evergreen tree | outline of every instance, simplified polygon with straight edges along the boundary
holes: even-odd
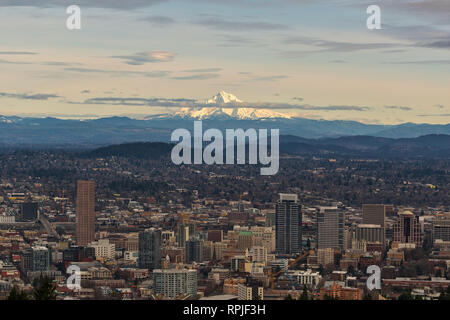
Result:
[[[34,288],[33,292],[33,296],[35,300],[56,300],[56,296],[55,287],[51,281],[48,277],[44,277],[46,278],[41,278],[38,285]]]
[[[300,297],[300,300],[309,300],[308,291],[306,287],[306,284],[303,289],[303,291]]]
[[[29,298],[26,292],[22,290],[19,291],[19,290],[15,285],[12,290],[10,292],[8,296],[7,300],[13,301],[14,300],[29,300]]]

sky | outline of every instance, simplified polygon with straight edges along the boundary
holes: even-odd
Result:
[[[175,112],[178,107],[191,106],[212,96],[221,90],[232,93],[251,106],[264,107],[306,118],[333,120],[352,120],[368,123],[396,124],[405,122],[447,124],[450,118],[450,0],[263,0],[82,0],[0,0],[0,115],[55,116],[67,118],[85,118],[118,115],[137,116]],[[370,30],[366,27],[367,7],[373,3],[381,8],[382,30]],[[68,30],[66,7],[75,3],[81,7],[81,30]]]

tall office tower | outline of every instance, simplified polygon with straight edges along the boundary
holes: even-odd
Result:
[[[422,247],[422,235],[420,229],[420,224],[417,217],[410,211],[405,211],[398,214],[398,219],[393,227],[394,231],[393,238],[393,242],[402,243],[415,243],[417,247]]]
[[[95,240],[95,185],[93,181],[85,181],[79,180],[77,184],[77,199],[76,203],[77,207],[77,216],[76,231],[77,245],[84,246]]]
[[[159,295],[163,294],[165,298],[175,298],[182,294],[189,294],[195,296],[197,293],[197,270],[177,269],[158,269],[153,271],[153,293]]]
[[[156,269],[161,267],[161,241],[162,237],[161,230],[152,228],[146,230],[139,233],[139,239],[138,262],[139,268],[148,269]]]
[[[385,220],[386,212],[385,205],[383,204],[363,204],[362,208],[363,218],[363,224],[367,224],[380,225],[383,229],[385,226]]]
[[[191,238],[190,240],[186,242],[185,251],[185,257],[186,263],[201,262],[203,261],[203,241],[197,238]]]
[[[283,254],[288,254],[301,253],[302,249],[302,245],[301,228],[302,222],[301,207],[298,203],[298,198],[296,194],[279,194],[280,198],[276,205],[276,252]]]
[[[379,225],[383,230],[382,232],[383,236],[382,242],[383,246],[385,245],[386,233],[386,228],[385,230],[386,225],[385,221],[386,213],[386,206],[383,204],[363,204],[362,208],[363,220],[363,224]]]
[[[187,241],[196,234],[195,229],[195,223],[194,223],[189,222],[189,223],[178,224],[177,242],[180,247],[185,247]]]
[[[34,202],[31,202],[27,203],[23,203],[21,207],[21,220],[24,221],[33,221],[37,219],[38,217],[38,203]]]
[[[340,210],[335,207],[321,207],[317,215],[317,248],[320,249],[332,248],[335,249],[344,249],[344,212]]]
[[[45,271],[49,270],[50,264],[50,253],[49,249],[43,246],[37,246],[26,249],[24,252],[22,260],[22,267],[26,272],[30,271],[34,272],[35,271]]]

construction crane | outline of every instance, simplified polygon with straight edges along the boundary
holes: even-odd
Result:
[[[303,254],[290,263],[288,265],[285,271],[287,274],[287,269],[297,264],[297,263],[311,254],[314,254],[314,250],[309,250],[311,251],[308,251]],[[280,270],[277,272],[272,274],[270,271],[269,275],[271,279],[271,287],[272,291],[274,290],[274,286],[275,278],[279,276],[284,270]]]

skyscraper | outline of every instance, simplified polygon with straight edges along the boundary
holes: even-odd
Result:
[[[87,181],[79,180],[77,184],[77,222],[76,228],[77,245],[84,246],[95,240],[95,186],[93,181]]]
[[[417,248],[422,246],[422,235],[420,229],[420,225],[418,219],[411,211],[405,211],[398,214],[398,219],[392,228],[394,229],[393,240],[394,242],[403,243],[415,243]]]
[[[283,254],[288,254],[301,253],[302,249],[301,225],[302,223],[301,207],[298,203],[298,198],[296,194],[280,194],[280,198],[276,205],[276,252]]]
[[[332,248],[335,249],[344,249],[344,212],[335,207],[321,207],[317,215],[317,248],[320,249]]]
[[[203,241],[197,238],[192,238],[188,241],[186,241],[185,251],[186,263],[198,262],[202,262],[203,260]]]
[[[162,234],[161,230],[155,228],[151,228],[146,230],[139,233],[139,243],[138,260],[138,264],[140,268],[153,270],[161,267],[161,248]]]
[[[383,204],[363,204],[362,208],[363,218],[363,224],[367,224],[380,225],[383,229],[385,226],[385,217],[386,213],[385,205]]]
[[[386,234],[385,228],[386,206],[383,204],[363,204],[362,208],[363,218],[363,224],[378,225],[382,228],[382,238],[381,242],[384,247],[385,243]]]

